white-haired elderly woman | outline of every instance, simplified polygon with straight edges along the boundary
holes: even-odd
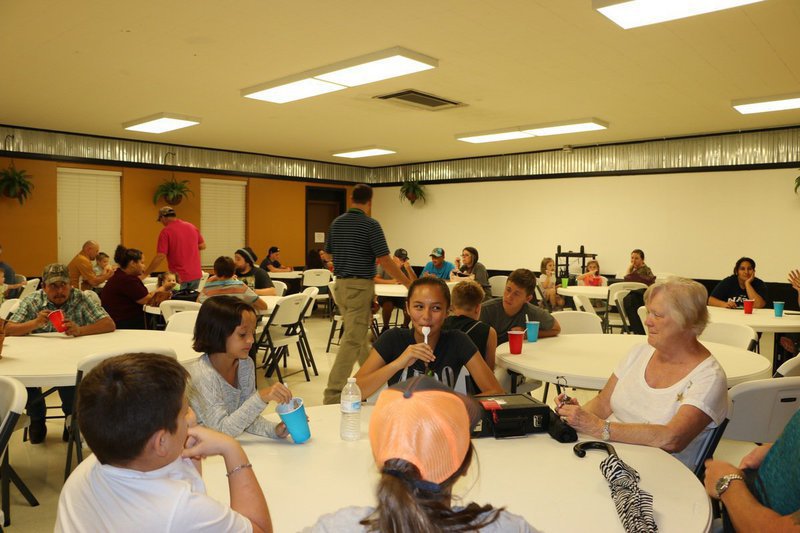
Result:
[[[556,412],[578,431],[602,439],[658,447],[673,454],[689,468],[694,469],[714,428],[724,420],[727,412],[727,382],[725,373],[708,349],[699,342],[697,337],[708,323],[707,290],[697,282],[681,278],[670,278],[648,288],[644,297],[647,310],[647,344],[636,345],[619,364],[600,393],[583,407],[573,398],[566,402],[563,394],[556,398]]]

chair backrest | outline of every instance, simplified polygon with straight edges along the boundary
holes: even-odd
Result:
[[[308,318],[312,314],[313,308],[313,303],[316,297],[319,293],[319,288],[315,286],[304,288],[301,294],[305,294],[309,297],[309,301],[306,308],[304,317]]]
[[[151,281],[147,281],[149,282],[143,282],[144,285],[148,292],[152,292],[156,290],[158,286],[158,282],[157,281],[153,282]]]
[[[198,311],[190,311],[188,310],[177,313],[175,313],[167,323],[165,331],[172,332],[177,332],[193,334],[196,320],[199,313]]]
[[[203,289],[210,275],[208,272],[204,271],[203,270],[202,275],[197,290],[198,292],[202,292]]]
[[[739,324],[710,322],[699,336],[699,340],[718,343],[745,349],[751,349],[757,341],[757,334],[750,326]]]
[[[326,269],[311,269],[303,271],[302,285],[305,287],[318,287],[325,286],[332,280],[332,273]]]
[[[87,290],[82,291],[83,293],[87,298],[88,299],[92,301],[99,306],[103,305],[102,304],[99,295],[91,289],[87,289]]]
[[[596,311],[593,306],[590,299],[586,296],[582,295],[573,295],[573,301],[576,311],[594,314],[597,315]]]
[[[502,275],[497,275],[489,278],[489,282],[491,289],[491,297],[501,297],[503,296],[508,276]]]
[[[21,299],[15,298],[4,300],[4,302],[0,305],[0,319],[7,319],[11,314],[15,313],[19,306],[20,300]]]
[[[546,299],[545,299],[543,290],[537,281],[534,292],[537,300],[538,300],[540,306],[548,309],[550,308]]]
[[[552,315],[558,322],[561,328],[561,334],[596,334],[603,333],[602,328],[602,320],[597,314],[583,311],[561,311],[552,313]]]
[[[12,377],[0,376],[0,457],[4,454],[12,433],[13,433],[18,419],[24,411],[27,400],[27,391],[23,384]]]
[[[608,302],[611,306],[615,305],[617,292],[625,290],[629,292],[633,290],[642,289],[646,289],[647,285],[643,283],[637,282],[619,282],[608,286],[609,291],[608,294]]]
[[[615,297],[614,304],[617,308],[623,324],[623,328],[627,333],[629,330],[629,326],[630,322],[624,308],[624,298],[631,292],[630,289],[624,289],[616,291]]]
[[[285,293],[287,289],[287,284],[281,281],[277,280],[273,280],[272,282],[274,287],[276,290],[276,295],[279,296],[283,296]]]
[[[705,461],[713,457],[713,455],[723,435],[729,421],[725,419],[707,435],[706,440],[700,450],[699,457],[694,469],[695,474],[701,482],[703,482],[705,473]]]
[[[737,384],[729,390],[729,399],[730,403],[728,415],[729,423],[723,437],[730,439],[751,442],[773,442],[779,437],[785,426],[800,406],[800,377],[789,377],[758,380]]]
[[[268,326],[287,326],[297,324],[302,318],[307,306],[312,301],[308,294],[302,293],[287,296],[280,299],[276,304],[270,316]]]
[[[196,302],[175,300],[165,300],[159,305],[162,315],[167,323],[171,320],[176,313],[191,311],[199,311],[202,304]]]
[[[646,334],[648,333],[648,329],[646,325],[647,314],[647,310],[645,306],[641,306],[637,309],[637,313],[639,317]]]
[[[26,281],[26,285],[22,290],[18,297],[20,300],[24,298],[36,291],[40,283],[40,279],[36,278],[32,279]]]
[[[800,357],[794,357],[786,361],[777,369],[776,373],[776,377],[787,377],[800,376]]]
[[[164,355],[173,359],[177,359],[177,354],[173,349],[161,346],[146,346],[144,347],[137,347],[134,349],[122,347],[110,351],[91,354],[83,357],[78,361],[77,370],[80,375],[85,375],[101,362],[109,358],[130,353],[139,353]],[[79,382],[76,378],[76,384]]]

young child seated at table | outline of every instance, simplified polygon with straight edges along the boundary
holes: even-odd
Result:
[[[175,359],[157,354],[138,353],[112,357],[102,362],[84,377],[78,389],[77,409],[81,434],[93,452],[69,476],[60,494],[55,532],[112,531],[120,533],[151,531],[273,531],[265,498],[242,447],[230,437],[197,425],[186,399],[187,372]],[[231,505],[223,504],[207,496],[200,472],[200,458],[221,454],[227,471]]]
[[[163,287],[166,289],[162,292],[156,292],[148,305],[156,307],[160,305],[163,301],[171,299],[174,294],[173,290],[179,283],[178,275],[175,272],[167,271],[158,275],[157,280],[157,288]]]
[[[104,274],[111,269],[109,262],[109,255],[104,252],[98,252],[95,261],[95,265],[93,265],[93,271],[96,276],[100,276]]]
[[[497,333],[491,326],[479,321],[481,307],[484,297],[484,290],[476,281],[463,281],[456,284],[451,293],[452,299],[451,315],[446,318],[443,328],[447,330],[453,329],[465,332],[477,347],[490,369],[495,370],[495,353],[497,345]]]
[[[598,260],[590,260],[586,265],[586,272],[577,276],[578,283],[588,286],[603,286],[607,284],[607,280],[602,276],[599,275],[600,268]]]
[[[442,279],[434,277],[424,277],[415,280],[409,287],[406,306],[412,325],[411,329],[393,328],[384,333],[376,340],[368,357],[355,376],[365,399],[378,390],[385,384],[391,385],[419,374],[433,376],[454,389],[457,385],[465,367],[477,387],[484,394],[503,394],[503,390],[477,348],[466,334],[457,330],[442,330],[450,305],[450,291]]]
[[[187,367],[192,377],[189,394],[189,401],[200,422],[206,426],[236,438],[244,432],[276,439],[286,437],[288,433],[284,423],[276,424],[261,416],[269,401],[286,404],[292,397],[291,391],[281,383],[256,391],[254,363],[248,354],[253,343],[256,324],[256,313],[250,305],[232,296],[216,296],[205,301],[200,309],[194,329],[194,351],[206,353],[198,360]]]
[[[352,531],[466,531],[530,533],[534,531],[525,519],[500,508],[472,503],[465,506],[452,506],[452,489],[456,482],[467,473],[475,452],[470,440],[470,430],[479,421],[481,409],[473,399],[453,392],[440,382],[425,376],[417,376],[408,381],[395,385],[381,393],[371,415],[369,435],[373,456],[381,477],[376,491],[377,505],[373,507],[345,507],[334,513],[323,515],[309,531],[315,532]]]
[[[6,284],[5,281],[5,272],[0,268],[0,304],[2,304],[5,300],[6,295],[8,291],[22,287],[26,285],[26,283]],[[1,318],[7,318],[5,317],[0,317]]]

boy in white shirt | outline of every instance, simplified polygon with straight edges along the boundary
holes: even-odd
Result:
[[[174,359],[157,354],[129,354],[107,359],[85,376],[78,389],[77,409],[81,433],[94,454],[82,462],[68,478],[59,498],[56,532],[110,531],[139,533],[143,531],[216,531],[271,532],[272,527],[265,499],[244,451],[235,439],[197,425],[186,398],[187,371]],[[228,474],[231,508],[205,495],[199,458],[222,454]]]

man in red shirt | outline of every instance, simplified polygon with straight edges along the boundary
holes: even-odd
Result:
[[[193,290],[198,288],[202,273],[200,251],[206,247],[203,237],[195,226],[190,223],[177,218],[175,210],[171,207],[165,206],[159,210],[158,219],[164,226],[159,235],[157,246],[157,253],[145,271],[143,277],[147,276],[160,265],[163,260],[167,259],[170,270],[177,273],[181,284],[180,288]]]

